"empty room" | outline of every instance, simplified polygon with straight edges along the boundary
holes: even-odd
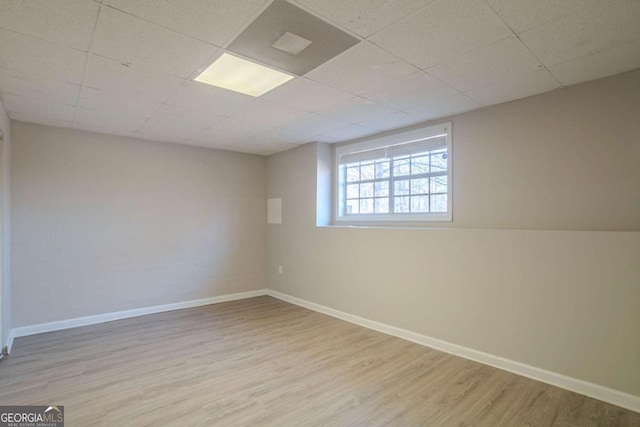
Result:
[[[141,426],[640,426],[640,0],[0,0],[0,427]]]

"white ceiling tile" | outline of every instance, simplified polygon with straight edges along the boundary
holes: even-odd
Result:
[[[234,145],[240,144],[252,138],[252,135],[241,130],[235,131],[227,130],[218,128],[214,125],[212,128],[204,130],[186,140],[185,142],[196,145],[213,146],[225,149],[231,149],[230,147]],[[224,119],[228,121],[233,119]]]
[[[145,123],[146,119],[139,117],[121,114],[110,111],[98,109],[91,109],[79,107],[76,114],[74,125],[81,125],[94,128],[115,129],[122,131],[134,131],[140,128]]]
[[[423,72],[419,72],[404,79],[378,90],[363,95],[368,99],[387,105],[400,110],[404,110],[432,102],[432,100],[438,101],[444,98],[456,95],[457,91],[441,82],[437,79]]]
[[[241,139],[242,138],[238,136],[234,136],[222,135],[218,133],[212,132],[209,130],[205,130],[185,140],[185,142],[195,145],[198,145],[212,147],[227,147],[228,145]]]
[[[234,142],[221,144],[222,143],[208,143],[204,144],[200,143],[192,143],[191,141],[187,141],[186,144],[197,146],[210,148],[214,149],[238,153],[251,154],[260,154],[253,151],[242,145],[242,141],[238,141]]]
[[[253,97],[202,83],[191,81],[185,81],[174,93],[167,103],[183,110],[198,112],[207,112],[212,115],[219,116],[230,116],[247,104],[255,100]]]
[[[328,116],[318,113],[312,113],[286,125],[278,129],[284,132],[291,132],[305,140],[314,140],[317,135],[330,132],[347,126],[352,123],[339,117],[332,116]]]
[[[147,97],[138,93],[128,93],[97,89],[88,87],[83,87],[81,91],[80,98],[78,105],[81,107],[91,109],[102,109],[117,113],[145,118],[149,118],[156,111],[160,108],[162,104],[151,100]]]
[[[26,0],[22,1],[8,0],[0,0],[0,27],[23,34],[29,35],[67,46],[87,51],[90,45],[92,35],[100,7],[96,2],[84,0]]]
[[[423,120],[415,115],[400,111],[373,119],[363,121],[357,124],[368,128],[373,129],[379,132],[393,130],[416,124],[422,122]]]
[[[154,135],[149,135],[136,132],[134,135],[135,138],[148,140],[156,142],[163,142],[179,144],[192,145],[197,145],[199,144],[189,142],[180,136],[176,138],[172,138],[171,135],[163,134],[158,136]]]
[[[615,74],[640,67],[640,2],[636,0],[349,0],[291,0],[345,29],[365,37],[373,34],[371,41],[364,41],[304,76],[293,80],[258,99],[189,80],[201,69],[209,64],[221,50],[217,48],[236,34],[271,0],[197,0],[182,2],[175,0],[111,0],[102,5],[90,0],[0,0],[0,94],[12,119],[113,134],[256,153],[265,155],[316,140],[333,142],[349,140],[551,90],[560,86]],[[92,31],[97,21],[93,55],[87,60]],[[538,69],[536,57],[551,70]],[[510,29],[518,33],[527,48],[516,39]]]
[[[186,123],[190,123],[192,126],[202,128],[207,128],[223,120],[225,117],[212,114],[205,110],[199,111],[195,111],[191,109],[185,109],[171,105],[165,104],[156,111],[151,118],[157,121],[171,121],[176,119]]]
[[[379,132],[376,130],[359,125],[353,124],[343,128],[339,129],[326,134],[320,135],[317,141],[331,143],[342,142],[364,137],[372,135]]]
[[[200,133],[204,128],[196,126],[192,122],[177,118],[164,117],[163,120],[159,120],[149,119],[137,132],[138,135],[162,141],[176,141],[174,142],[184,141]]]
[[[612,0],[601,2],[592,7],[583,9],[576,13],[568,15],[521,33],[519,37],[546,66],[550,66],[604,50],[633,41],[640,40],[640,0]]]
[[[209,128],[208,131],[222,135],[249,135],[254,132],[243,122],[231,117],[232,118],[226,118],[216,123]]]
[[[320,110],[319,113],[328,117],[335,118],[348,123],[355,124],[366,120],[370,120],[397,112],[397,110],[368,99],[358,98],[354,98],[344,103],[331,107]]]
[[[0,29],[0,67],[4,67],[19,71],[27,72],[31,74],[72,83],[81,83],[83,75],[87,54],[80,51],[12,32]]]
[[[229,150],[228,145],[216,140],[202,141],[198,141],[191,139],[189,139],[182,142],[182,143],[193,146],[202,147],[231,151],[233,150]]]
[[[76,105],[80,89],[80,85],[45,78],[36,76],[19,71],[15,71],[0,67],[0,92],[50,102]]]
[[[603,0],[538,0],[534,1],[528,0],[486,0],[495,12],[517,33],[522,31],[545,23],[562,16],[576,12],[589,6],[593,5]]]
[[[286,128],[275,128],[256,135],[271,144],[298,145],[303,144],[308,142],[312,142],[316,140],[316,136],[321,133],[304,128],[293,129],[285,127]]]
[[[33,123],[50,126],[65,128],[70,128],[74,122],[71,121],[59,120],[48,117],[43,117],[31,114],[25,114],[12,112],[10,116],[12,120]]]
[[[109,5],[120,10],[186,35],[221,47],[243,26],[254,17],[267,1],[263,0],[195,0],[183,1],[177,0],[160,2],[156,0],[110,0]]]
[[[460,91],[466,91],[485,86],[491,86],[518,75],[528,74],[544,67],[540,63],[522,43],[514,36],[494,43],[475,51],[461,56],[428,69],[428,73]]]
[[[548,69],[554,77],[564,85],[569,85],[600,78],[620,73],[638,68],[640,68],[640,41],[620,46],[590,55],[588,55],[552,66]]]
[[[431,120],[465,112],[480,108],[484,105],[464,94],[456,93],[455,94],[438,97],[429,97],[424,103],[405,110],[408,113],[414,116],[421,121]]]
[[[393,1],[383,0],[298,0],[298,2],[328,20],[365,38],[410,14],[434,0],[397,0]]]
[[[232,149],[237,147],[241,148],[243,152],[261,155],[268,155],[279,151],[283,151],[297,147],[303,144],[280,143],[274,142],[267,139],[262,139],[261,137],[255,136],[255,137],[244,140],[230,146],[226,149]]]
[[[378,88],[416,72],[415,68],[403,61],[379,48],[367,42],[362,42],[305,75],[313,80],[352,94],[360,94]]]
[[[189,138],[190,141],[206,144],[226,144],[248,138],[254,132],[242,122],[231,118],[226,118],[199,133],[194,135]]]
[[[3,103],[11,118],[13,113],[18,113],[25,117],[31,116],[53,121],[61,121],[65,122],[72,121],[75,113],[76,106],[48,102],[6,94],[2,94]]]
[[[212,125],[205,131],[209,133],[231,138],[244,138],[257,132],[242,121],[234,119],[233,117],[228,117]]]
[[[271,144],[271,142],[269,138],[264,134],[255,134],[257,135],[252,135],[242,140],[242,144],[244,145],[261,146],[263,147]]]
[[[134,65],[124,64],[118,61],[96,55],[92,55],[89,60],[83,86],[90,87],[120,94],[130,94],[141,97],[150,101],[163,103],[184,81],[176,77],[150,71]]]
[[[265,148],[264,155],[274,154],[275,153],[292,149],[300,146],[305,144],[298,144],[278,143],[271,143],[266,147]]]
[[[530,74],[518,77],[494,86],[475,89],[467,92],[467,95],[486,105],[496,104],[530,96],[549,91],[561,87],[558,83],[549,73],[546,69],[542,69]]]
[[[352,97],[352,95],[314,82],[305,78],[299,77],[284,84],[261,97],[263,99],[311,112],[343,102]]]
[[[440,0],[430,4],[412,16],[382,31],[371,38],[373,42],[413,64],[424,69],[456,57],[512,35],[511,31],[483,0]]]
[[[160,72],[186,78],[204,66],[208,65],[209,61],[218,50],[218,48],[115,10],[105,7],[101,14],[94,37],[93,51],[97,54],[116,59],[123,62],[141,66]]]
[[[243,123],[249,132],[256,133],[271,128],[281,126],[303,116],[309,114],[305,111],[296,109],[260,99],[258,99],[247,105],[237,112],[232,115],[233,119]]]
[[[135,131],[127,130],[126,127],[122,128],[105,128],[107,127],[89,125],[82,123],[75,123],[72,128],[76,129],[83,130],[91,132],[100,133],[119,136],[131,137],[135,137]]]
[[[237,152],[249,154],[264,155],[271,151],[266,147],[256,145],[243,143],[235,144],[223,147],[222,149]]]

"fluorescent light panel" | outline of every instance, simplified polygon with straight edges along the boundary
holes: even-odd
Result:
[[[195,80],[200,82],[257,97],[279,86],[292,79],[293,76],[265,66],[226,53],[222,53],[224,54],[200,74]]]

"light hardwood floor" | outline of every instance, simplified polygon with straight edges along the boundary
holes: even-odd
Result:
[[[593,399],[344,322],[268,297],[255,298],[147,316],[16,339],[11,357],[0,361],[0,404],[64,404],[67,426],[212,426],[261,425],[284,426],[378,426],[640,426],[640,415]]]

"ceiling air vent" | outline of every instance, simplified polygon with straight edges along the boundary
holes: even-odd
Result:
[[[330,24],[294,5],[283,0],[277,0],[267,8],[227,47],[227,51],[272,67],[297,75],[303,75],[358,43],[359,39]]]
[[[277,39],[275,43],[273,43],[272,47],[292,55],[297,55],[309,46],[312,42],[306,39],[295,34],[289,32],[285,32],[281,37]]]

